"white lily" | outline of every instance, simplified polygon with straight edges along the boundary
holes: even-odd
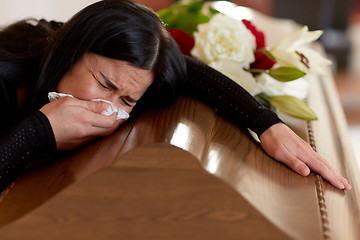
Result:
[[[241,65],[240,66],[238,62],[231,60],[218,60],[220,61],[212,62],[208,65],[217,70],[225,75],[234,81],[241,86],[246,90],[252,95],[254,96],[263,91],[263,89],[257,83],[255,79],[252,74],[244,70]]]
[[[275,46],[270,49],[271,54],[276,58],[279,65],[290,66],[296,67],[303,71],[307,73],[311,72],[316,74],[325,75],[326,73],[324,66],[331,64],[331,61],[324,57],[318,52],[312,48],[311,43],[317,40],[324,32],[320,30],[314,31],[309,31],[307,26],[303,26],[303,27],[279,41]]]
[[[269,96],[288,95],[294,96],[302,100],[304,100],[307,96],[310,86],[309,82],[305,77],[297,79],[298,80],[287,82],[281,82],[274,79],[267,74],[262,73],[262,74],[257,75],[256,80],[257,80],[257,84],[262,87],[263,90],[264,88],[264,93]]]

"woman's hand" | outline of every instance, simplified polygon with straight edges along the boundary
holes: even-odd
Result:
[[[109,135],[113,133],[124,120],[116,120],[116,113],[110,116],[106,116],[101,113],[108,107],[107,103],[99,101],[86,101],[68,97],[62,98],[47,104],[40,109],[48,118],[52,127],[56,141],[57,146],[57,150],[66,150],[75,148],[97,137]]]
[[[316,172],[338,189],[350,190],[351,188],[347,180],[338,173],[326,160],[313,150],[311,146],[297,135],[288,127],[284,123],[279,123],[272,126],[260,135],[260,142],[262,147],[270,156],[279,161],[284,163],[300,175],[306,176],[310,173],[310,169]]]

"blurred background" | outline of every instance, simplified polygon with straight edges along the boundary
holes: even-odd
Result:
[[[356,156],[360,159],[360,150],[359,146],[360,138],[360,0],[252,0],[233,0],[232,2],[242,6],[247,6],[270,16],[295,20],[297,23],[308,25],[311,30],[323,29],[325,32],[320,40],[324,47],[329,57],[333,62],[334,78],[349,126],[349,130]],[[26,1],[20,0],[0,0],[0,25],[6,25],[14,21],[27,17],[44,18],[48,20],[66,21],[71,16],[82,8],[95,1],[97,0],[31,0]],[[157,11],[174,3],[177,0],[136,0],[139,2]]]

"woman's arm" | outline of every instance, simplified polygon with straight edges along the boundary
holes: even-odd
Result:
[[[108,106],[107,103],[95,101],[86,101],[67,97],[44,105],[40,110],[35,112],[20,122],[9,132],[4,136],[1,137],[0,144],[0,192],[5,189],[8,184],[16,179],[16,178],[32,160],[36,160],[36,158],[56,150],[61,150],[72,149],[84,144],[95,138],[102,136],[109,135],[117,129],[122,120],[116,120],[116,114],[108,116],[101,114]]]
[[[251,129],[253,131],[259,136],[272,125],[282,122],[275,113],[266,108],[255,99],[244,89],[236,83],[224,75],[193,58],[187,57],[186,56],[188,76],[188,94],[192,97],[206,104],[215,110],[219,114],[227,118],[238,125]]]
[[[351,188],[346,179],[341,176],[328,162],[313,150],[309,144],[304,141],[299,137],[279,119],[277,115],[262,105],[245,90],[240,86],[222,74],[200,62],[192,58],[186,57],[188,72],[188,94],[192,97],[201,101],[213,108],[220,114],[237,124],[250,129],[256,133],[259,137],[261,145],[265,152],[275,159],[284,163],[301,175],[306,176],[310,173],[310,169],[318,173],[336,187],[340,189],[350,190]]]
[[[21,114],[19,112],[18,102],[17,83],[9,80],[5,80],[0,77],[0,108],[2,112],[2,115],[0,119],[0,192],[21,173],[31,160],[37,157],[42,153],[54,150],[56,145],[53,133],[49,122],[45,115],[38,111],[35,112],[19,120]]]
[[[16,125],[13,129],[9,131],[6,135],[1,137],[0,142],[0,192],[4,190],[10,182],[14,181],[19,174],[21,173],[31,160],[40,155],[55,150],[56,143],[50,124],[46,116],[40,112],[36,111]]]

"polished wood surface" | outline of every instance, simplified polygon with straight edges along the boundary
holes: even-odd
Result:
[[[97,218],[92,215],[94,210],[105,213],[99,220],[111,225],[118,221],[113,215],[107,217],[108,206],[124,208],[123,204],[117,205],[117,199],[123,195],[132,197],[134,201],[139,197],[144,205],[164,200],[164,195],[157,182],[152,185],[153,180],[161,182],[156,174],[161,169],[161,174],[167,175],[163,179],[171,203],[182,190],[191,191],[193,184],[196,191],[205,193],[204,207],[212,200],[211,194],[217,194],[218,188],[233,189],[227,200],[219,198],[217,200],[225,205],[234,206],[235,213],[249,209],[256,215],[256,221],[266,225],[269,233],[263,238],[259,235],[259,239],[277,239],[281,238],[302,239],[359,239],[359,223],[356,218],[359,204],[356,200],[356,190],[345,193],[334,188],[315,174],[305,177],[301,177],[282,164],[275,161],[265,154],[254,139],[247,132],[218,116],[208,107],[192,99],[182,97],[169,108],[145,112],[140,116],[127,122],[113,135],[96,141],[75,151],[64,153],[43,161],[34,166],[0,197],[0,236],[20,236],[16,229],[24,227],[24,232],[49,231],[57,234],[56,227],[62,227],[71,225],[70,232],[75,234],[75,230],[86,228],[92,236],[106,235],[107,230],[93,227],[100,222],[89,222],[88,218]],[[348,178],[352,181],[351,159],[346,152],[346,139],[341,138],[341,125],[337,119],[326,123],[334,113],[329,112],[327,117],[311,124],[312,137],[308,139],[315,142],[319,152],[327,157]],[[182,175],[184,168],[193,168],[196,164],[185,160],[181,164],[181,153],[174,151],[169,145],[174,145],[190,153],[200,163],[203,168],[221,180],[222,184],[205,175],[209,185],[205,185],[194,175],[205,176],[201,170],[190,171],[191,180],[180,184],[178,181],[187,175]],[[145,234],[156,234],[151,229],[159,220],[153,215],[155,211],[142,209],[139,227]],[[90,193],[96,191],[106,191],[108,185],[101,184],[101,181],[114,182],[110,189],[122,188],[119,192],[114,191],[114,202],[109,195],[105,202]],[[169,162],[153,156],[163,156],[162,152],[156,147],[149,151],[140,147],[151,143],[163,143],[171,154],[165,155]],[[235,230],[243,224],[235,221],[228,224],[219,223],[218,227],[225,232],[241,234]],[[248,228],[243,229],[243,234],[250,234],[263,230],[254,226],[251,219],[246,218]],[[325,95],[310,94],[324,97],[314,98],[320,107],[328,108]],[[203,205],[188,196],[189,204],[196,203],[199,215]],[[190,220],[206,225],[206,218],[196,217]],[[168,211],[178,211],[178,204],[167,204]],[[123,226],[118,228],[122,232],[129,228],[125,220],[121,219]],[[172,219],[170,224],[181,225],[186,223]],[[134,171],[134,161],[144,171]],[[72,210],[83,205],[87,206],[78,211]],[[223,213],[217,207],[210,211]],[[136,151],[128,155],[123,155],[132,149]],[[182,218],[170,214],[169,218]],[[128,234],[136,234],[130,228]],[[239,206],[230,205],[238,201]],[[187,213],[185,218],[194,216]],[[181,228],[173,227],[169,231]],[[148,220],[155,218],[155,223]],[[321,87],[320,83],[314,86]]]
[[[76,150],[57,154],[34,164],[5,191],[0,196],[0,239],[300,239],[338,239],[355,240],[360,239],[360,173],[352,153],[344,115],[330,73],[328,77],[310,79],[311,86],[308,101],[319,117],[318,121],[308,122],[282,116],[287,124],[342,173],[354,187],[348,192],[337,190],[313,172],[307,177],[301,177],[286,166],[275,161],[265,154],[257,142],[243,129],[216,115],[214,111],[203,104],[185,97],[179,98],[170,108],[148,111],[127,122],[111,136],[99,139]],[[294,23],[258,15],[255,11],[253,22],[264,31],[269,45],[294,29]]]
[[[139,147],[118,158],[112,166],[105,168],[74,184],[63,191],[39,208],[12,224],[0,230],[1,239],[152,239],[268,239],[270,235],[272,239],[292,239],[277,228],[232,188],[203,169],[196,158],[185,151],[166,144],[153,144]]]
[[[315,121],[311,123],[313,129],[314,141],[317,151],[323,156],[345,176],[351,182],[353,189],[345,193],[334,191],[333,187],[327,183],[322,181],[321,192],[319,198],[320,202],[323,206],[325,219],[323,222],[323,227],[328,234],[333,239],[360,239],[360,172],[353,153],[349,139],[348,129],[345,117],[333,79],[330,77],[325,78],[320,78],[312,82],[313,86],[309,101],[311,101],[314,109],[321,117],[320,121]]]

